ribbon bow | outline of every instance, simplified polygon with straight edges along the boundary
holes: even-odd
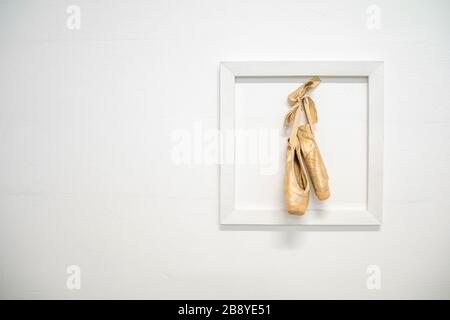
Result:
[[[285,117],[284,124],[286,127],[294,120],[294,125],[293,132],[300,124],[300,113],[302,108],[305,110],[306,118],[309,124],[314,124],[318,122],[317,112],[314,101],[313,102],[312,98],[306,95],[308,92],[320,84],[321,80],[318,76],[315,76],[303,84],[288,96],[288,101],[291,108]]]

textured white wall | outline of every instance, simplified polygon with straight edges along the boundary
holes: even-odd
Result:
[[[0,298],[409,298],[450,298],[450,205],[448,195],[450,175],[450,95],[449,1],[277,1],[192,1],[50,1],[1,1],[0,6]],[[218,181],[216,165],[174,165],[171,161],[171,132],[180,128],[191,130],[197,120],[206,128],[216,128],[218,112],[218,67],[221,60],[385,60],[385,150],[384,223],[380,232],[223,231],[218,226]],[[82,272],[81,290],[66,289],[67,265],[80,265]],[[81,7],[81,30],[66,29],[67,7],[73,3]],[[366,289],[367,266],[375,264],[381,268],[381,290]],[[381,9],[381,30],[366,28],[367,6],[375,4]]]

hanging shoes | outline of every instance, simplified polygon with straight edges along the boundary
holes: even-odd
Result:
[[[303,215],[308,207],[310,188],[305,165],[302,158],[300,145],[297,139],[293,139],[292,142],[289,138],[286,156],[286,166],[284,184],[286,205],[289,213],[294,214]]]
[[[311,180],[315,192],[320,201],[329,198],[330,194],[328,183],[328,174],[322,158],[312,130],[312,124],[317,123],[317,112],[314,101],[306,94],[320,84],[320,78],[316,76],[306,82],[288,96],[288,102],[292,106],[285,118],[285,125],[287,126],[293,121],[293,127],[288,142],[286,160],[284,187],[284,193],[286,205],[289,213],[302,215],[306,212],[309,201],[309,179]],[[300,119],[302,111],[304,111],[307,124],[300,125]]]
[[[319,200],[325,200],[330,197],[330,193],[329,189],[328,180],[329,179],[326,168],[323,161],[317,144],[314,138],[311,127],[308,123],[304,125],[300,126],[297,134],[300,141],[301,147],[301,153],[306,165],[316,195]]]

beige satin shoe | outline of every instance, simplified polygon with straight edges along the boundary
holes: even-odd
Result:
[[[284,189],[285,202],[289,213],[303,215],[307,209],[309,201],[309,180],[311,180],[317,197],[321,200],[327,199],[330,195],[328,183],[329,177],[322,158],[312,130],[312,124],[317,123],[317,112],[313,99],[305,95],[320,83],[320,77],[313,77],[302,85],[288,96],[288,102],[292,106],[285,118],[285,125],[287,126],[293,121],[293,127],[288,141],[285,172]],[[308,124],[300,125],[300,119],[303,110]]]
[[[291,144],[291,141],[288,141],[286,160],[286,166],[284,182],[284,186],[285,194],[284,192],[286,206],[289,213],[294,214],[303,215],[308,207],[310,189],[305,166],[301,154],[300,146],[295,146]]]
[[[311,127],[308,123],[299,127],[298,133],[298,138],[300,142],[302,156],[304,160],[316,195],[319,200],[324,200],[330,197],[330,194],[328,182],[329,177],[317,144],[314,138]]]

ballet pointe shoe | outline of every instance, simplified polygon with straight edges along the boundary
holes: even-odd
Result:
[[[319,200],[324,200],[330,198],[330,193],[328,181],[329,179],[327,171],[322,158],[317,144],[314,138],[310,124],[300,125],[297,133],[298,139],[300,142],[301,152],[316,195]]]
[[[284,185],[284,193],[285,201],[289,214],[302,215],[307,211],[309,200],[309,193],[310,189],[305,166],[301,156],[300,145],[294,146],[288,140]]]
[[[315,104],[312,98],[306,94],[319,85],[321,81],[319,77],[316,76],[307,81],[294,91],[289,94],[288,98],[288,102],[291,108],[285,117],[284,122],[286,127],[293,123],[292,129],[288,142],[285,173],[284,188],[284,192],[285,202],[289,213],[294,214],[302,215],[306,212],[309,202],[310,180],[313,186],[318,199],[324,200],[330,197],[330,192],[328,182],[329,177],[321,156],[319,149],[315,140],[311,125],[318,122],[317,112]],[[301,113],[304,112],[307,124],[301,125]]]

